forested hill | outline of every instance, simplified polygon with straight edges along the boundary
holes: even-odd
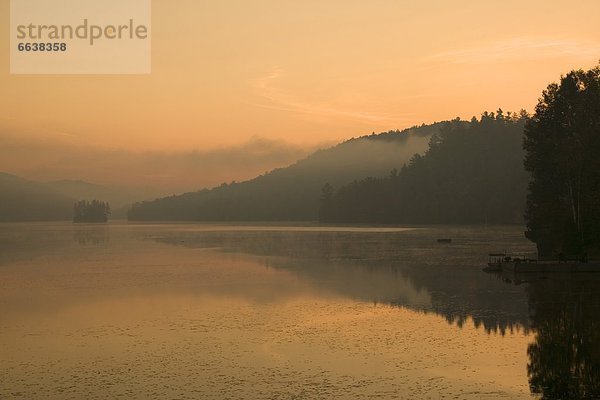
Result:
[[[15,222],[71,220],[73,216],[73,206],[76,201],[96,199],[116,204],[116,207],[123,207],[120,217],[126,216],[124,207],[127,201],[131,204],[136,199],[140,199],[134,190],[128,190],[108,187],[78,180],[66,180],[47,182],[40,182],[29,180],[10,174],[0,172],[0,222]]]
[[[246,182],[225,184],[210,190],[208,189],[136,204],[132,208],[129,213],[129,220],[192,220],[207,221],[314,220],[318,219],[319,199],[322,186],[328,182],[334,185],[341,185],[370,176],[382,176],[388,174],[391,169],[399,168],[415,154],[424,152],[431,136],[447,123],[436,123],[412,128],[402,131],[393,131],[351,139],[334,147],[318,151],[310,156],[286,168],[277,169]]]
[[[523,219],[527,185],[530,179],[523,166],[524,152],[522,148],[524,126],[527,119],[526,113],[504,115],[500,109],[496,114],[484,113],[480,120],[474,119],[468,124],[458,121],[447,124],[440,132],[432,137],[429,147],[424,156],[416,156],[401,170],[392,172],[386,177],[359,180],[335,190],[329,186],[323,191],[320,218],[322,222],[419,224],[490,223],[522,223]]]
[[[0,173],[0,222],[33,221],[42,221],[69,220],[72,216],[74,199],[55,190],[42,183],[29,181],[10,174]]]

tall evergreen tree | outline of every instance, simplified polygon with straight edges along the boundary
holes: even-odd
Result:
[[[532,175],[527,201],[526,216],[528,238],[537,244],[540,258],[555,258],[561,253],[565,255],[581,255],[585,253],[599,255],[600,242],[600,65],[588,71],[579,70],[573,71],[562,77],[559,84],[553,83],[544,91],[535,110],[535,115],[526,123],[524,144],[525,154],[525,167]]]

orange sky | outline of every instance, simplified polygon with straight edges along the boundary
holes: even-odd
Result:
[[[2,23],[0,77],[0,129],[25,138],[66,141],[80,145],[126,149],[157,150],[208,149],[238,145],[258,137],[284,141],[304,146],[339,140],[363,134],[456,117],[470,118],[484,110],[533,108],[542,89],[569,69],[592,67],[600,58],[600,1],[499,1],[317,0],[297,1],[285,0],[153,1],[152,50],[152,74],[135,76],[22,76],[9,74],[8,24],[9,0],[0,0],[0,19]]]

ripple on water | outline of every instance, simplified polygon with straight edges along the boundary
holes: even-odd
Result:
[[[529,398],[526,346],[532,338],[521,332],[506,335],[488,334],[468,321],[461,329],[437,315],[365,301],[360,292],[332,281],[322,282],[313,277],[303,278],[292,270],[273,268],[261,257],[173,246],[146,240],[134,240],[119,231],[94,249],[73,247],[41,257],[4,264],[0,270],[0,344],[0,399],[22,398],[27,399],[264,399],[511,398]],[[424,304],[431,300],[428,293],[420,292],[403,281],[400,289],[390,285],[385,274],[374,288],[401,290]]]

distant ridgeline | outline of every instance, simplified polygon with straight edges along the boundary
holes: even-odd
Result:
[[[275,170],[247,182],[224,184],[217,188],[135,204],[129,212],[129,220],[267,221],[320,220],[324,222],[365,223],[522,223],[528,175],[524,170],[522,142],[526,113],[505,115],[501,110],[496,113],[484,113],[480,121],[474,118],[471,122],[456,120],[420,126],[402,131],[394,131],[352,139],[337,146],[319,151],[289,167]]]
[[[20,178],[16,176],[4,173],[0,173],[0,222],[43,221],[48,221],[69,220],[72,216],[72,208],[75,199],[43,184]]]
[[[395,224],[446,223],[460,224],[469,223],[522,223],[527,185],[529,178],[523,167],[524,152],[522,148],[523,132],[527,114],[523,111],[519,114],[504,113],[500,110],[496,113],[484,113],[480,119],[473,118],[468,124],[458,119],[444,124],[439,131],[431,137],[429,148],[424,155],[415,154],[413,158],[399,170],[394,170],[385,178],[369,178],[353,182],[336,190],[327,184],[322,189],[319,219],[324,222]]]
[[[0,172],[0,222],[54,221],[68,221],[73,219],[73,204],[80,199],[104,199],[112,205],[116,205],[122,219],[125,215],[124,205],[130,203],[144,195],[133,190],[108,187],[78,180],[65,180],[45,182],[37,182],[13,175]]]
[[[416,153],[425,152],[430,137],[446,123],[437,123],[412,128],[401,131],[393,131],[352,139],[330,148],[318,151],[306,158],[286,168],[277,169],[246,182],[225,184],[210,190],[208,189],[136,204],[131,209],[128,216],[130,220],[184,220],[207,221],[283,221],[314,220],[318,219],[319,199],[321,189],[326,182],[336,185],[341,185],[370,176],[385,176],[391,169],[400,167]]]
[[[100,223],[107,222],[111,212],[109,203],[96,200],[90,201],[83,200],[75,203],[73,221],[75,223]]]

